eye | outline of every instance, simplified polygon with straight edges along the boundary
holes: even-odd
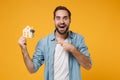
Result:
[[[68,18],[68,16],[66,16],[65,15],[64,20],[67,20]]]
[[[58,16],[55,17],[56,20],[60,20],[60,17]]]

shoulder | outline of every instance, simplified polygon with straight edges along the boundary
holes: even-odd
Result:
[[[78,33],[70,31],[70,34],[73,39],[81,40],[84,39],[84,36]]]
[[[40,39],[39,39],[38,43],[44,44],[53,39],[54,38],[54,34],[52,33],[51,33],[46,36]]]

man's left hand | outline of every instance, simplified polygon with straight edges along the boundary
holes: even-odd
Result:
[[[68,42],[62,41],[58,41],[57,44],[61,44],[61,45],[64,49],[65,50],[72,53],[76,48],[75,46]]]

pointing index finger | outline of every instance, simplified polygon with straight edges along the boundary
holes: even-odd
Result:
[[[55,43],[62,45],[63,45],[63,42],[62,41],[58,41]]]

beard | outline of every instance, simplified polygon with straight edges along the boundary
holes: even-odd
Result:
[[[59,25],[54,27],[56,27],[55,31],[56,30],[59,34],[63,35],[67,33],[69,28],[69,24],[68,26],[66,25],[59,26],[61,25]]]

